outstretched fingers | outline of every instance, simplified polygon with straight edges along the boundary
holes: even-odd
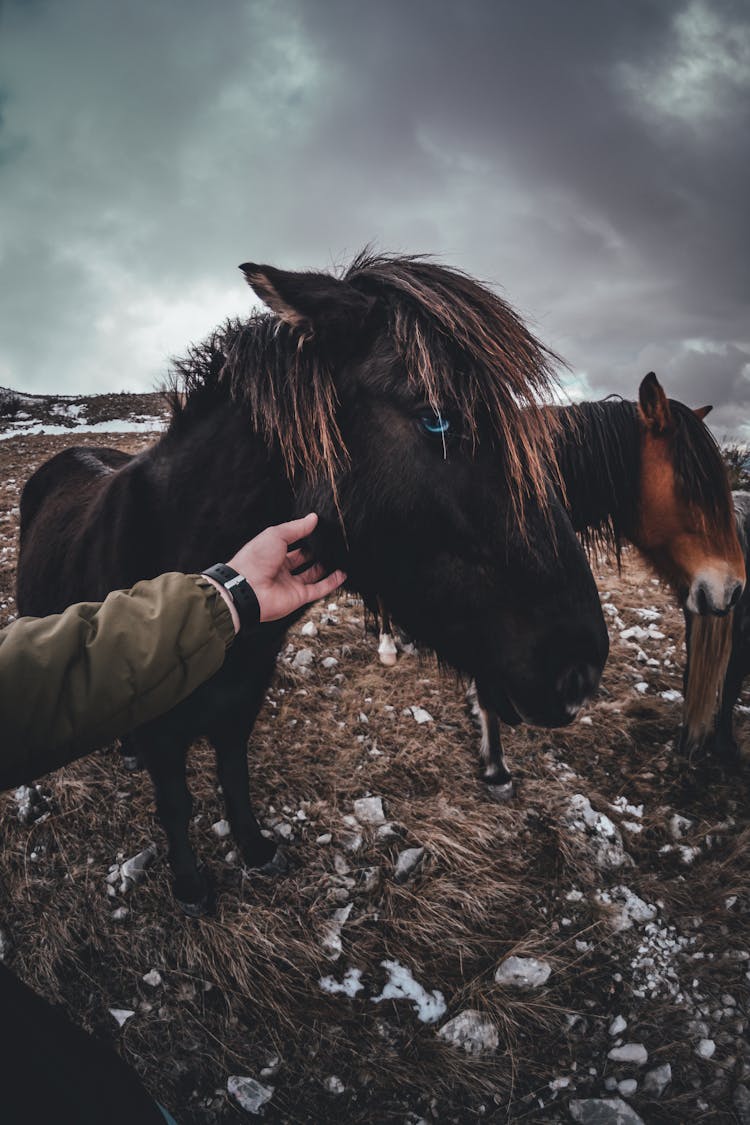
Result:
[[[340,570],[336,570],[330,574],[314,582],[305,582],[303,586],[304,594],[307,603],[312,602],[327,596],[340,587],[346,579],[346,574]]]

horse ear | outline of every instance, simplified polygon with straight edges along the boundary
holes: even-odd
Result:
[[[704,420],[706,416],[710,413],[713,408],[713,405],[706,405],[699,408],[695,408],[693,412],[700,421]]]
[[[359,330],[363,325],[375,302],[375,298],[367,296],[344,281],[324,273],[283,271],[270,266],[245,263],[240,266],[248,283],[258,295],[281,320],[304,333],[334,339],[343,333],[350,334]]]
[[[642,381],[639,390],[639,403],[642,416],[647,425],[654,433],[659,434],[667,433],[672,427],[673,423],[669,402],[662,387],[654,372],[649,372]]]

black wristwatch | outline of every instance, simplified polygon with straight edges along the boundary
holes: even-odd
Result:
[[[223,563],[217,563],[203,571],[203,575],[212,579],[220,584],[230,595],[238,614],[241,630],[245,632],[258,627],[260,623],[260,607],[256,594],[246,579],[231,567]]]

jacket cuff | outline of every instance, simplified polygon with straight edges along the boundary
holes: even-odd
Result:
[[[188,575],[204,593],[214,626],[218,634],[224,642],[226,650],[230,647],[236,635],[231,613],[224,599],[213,584],[199,574]]]

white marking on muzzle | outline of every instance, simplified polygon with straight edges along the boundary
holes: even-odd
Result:
[[[687,610],[698,615],[706,612],[721,613],[726,612],[730,607],[730,600],[736,588],[738,579],[729,573],[729,566],[725,563],[717,561],[715,565],[703,569],[693,577],[686,603]]]

